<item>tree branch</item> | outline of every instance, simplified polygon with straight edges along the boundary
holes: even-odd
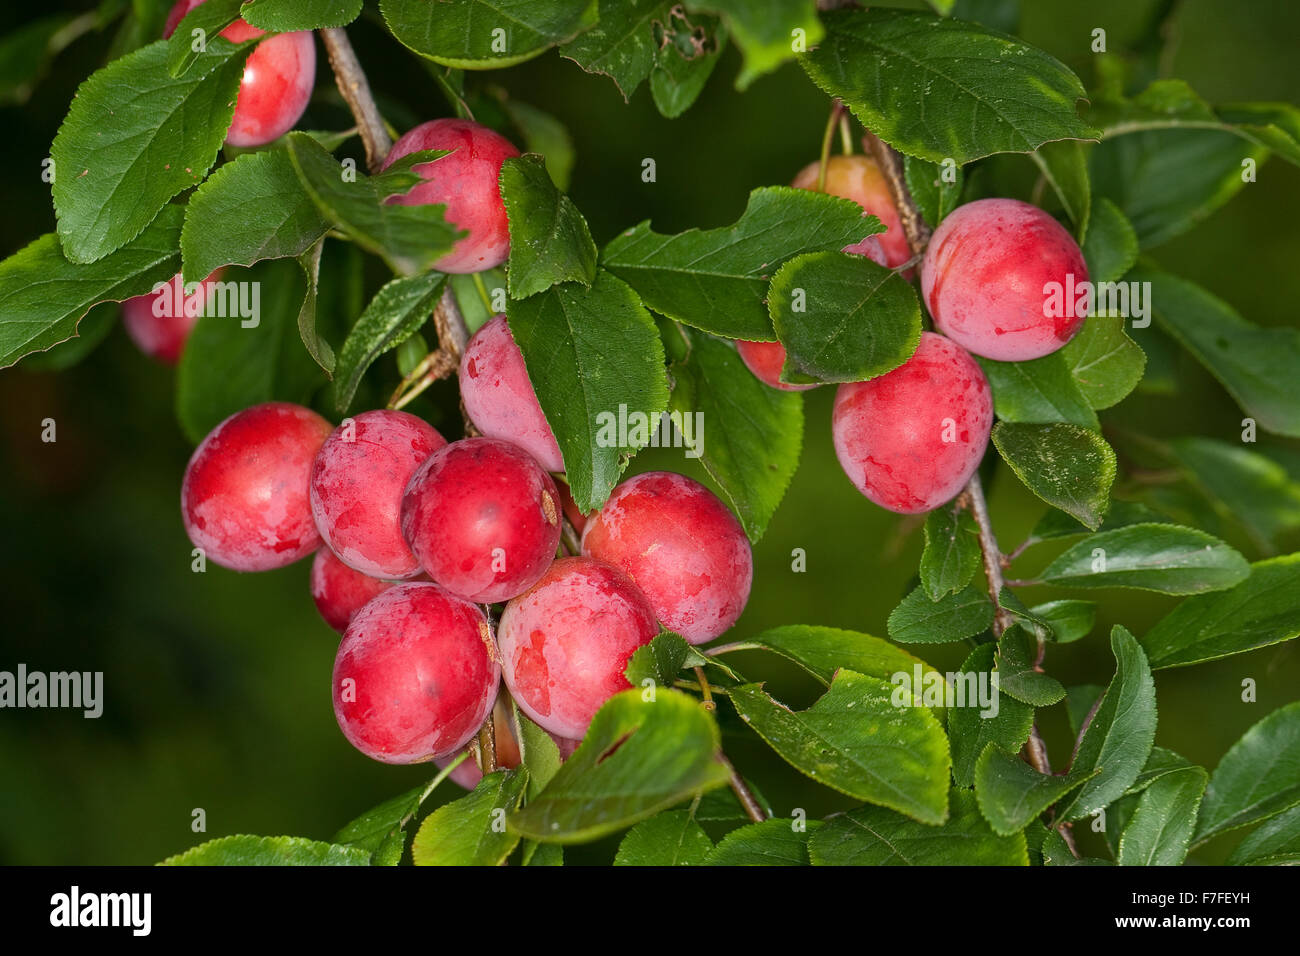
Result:
[[[863,142],[866,150],[875,160],[885,179],[909,244],[914,254],[921,255],[930,239],[931,231],[911,196],[906,183],[902,158],[898,152],[871,132],[867,130]]]
[[[374,100],[365,74],[343,28],[326,28],[318,31],[325,46],[338,88],[356,120],[356,125],[363,142],[368,169],[373,173],[378,171],[391,148],[392,141]]]
[[[730,786],[746,813],[753,822],[758,823],[765,822],[769,817],[737,771],[723,753],[719,751],[718,758],[728,770]]]

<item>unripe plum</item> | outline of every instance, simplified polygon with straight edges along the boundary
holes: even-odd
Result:
[[[898,513],[927,512],[956,496],[978,467],[988,443],[993,416],[991,392],[984,374],[972,357],[948,338],[924,331],[915,354],[903,365],[873,380],[841,385],[837,391],[832,418],[832,434],[839,462],[854,485],[873,502]]]
[[[199,445],[187,465],[181,489],[182,517],[191,541],[219,565],[239,571],[261,571],[286,566],[312,553],[322,543],[311,514],[309,480],[313,459],[333,426],[312,410],[291,403],[271,402],[244,409],[217,425]]]
[[[310,579],[311,593],[316,606],[322,617],[330,627],[342,634],[358,611],[372,599],[397,583],[366,575],[347,566],[327,547],[321,547],[317,552],[312,564]]]
[[[562,472],[564,468],[560,448],[540,406],[526,369],[522,355],[512,336],[505,316],[497,315],[481,327],[469,341],[462,355],[459,370],[459,386],[466,413],[484,436],[513,442],[531,455],[549,472]]]
[[[456,595],[479,603],[492,603],[512,598],[532,586],[542,575],[556,553],[560,537],[560,508],[557,489],[549,474],[518,446],[494,438],[468,438],[449,444],[433,453],[412,476],[401,505],[401,527],[407,543],[432,580]]]
[[[210,283],[218,280],[222,270],[218,269],[195,287],[192,294],[187,294],[180,272],[166,283],[165,288],[126,300],[121,304],[123,323],[130,337],[139,349],[145,354],[169,364],[177,364],[189,336],[206,306]]]
[[[415,763],[453,754],[472,738],[491,710],[499,685],[500,671],[487,620],[480,608],[459,599],[431,583],[407,582],[390,588],[365,605],[349,625],[338,650],[333,671],[333,701],[336,718],[346,738],[364,754],[382,762],[398,764]]]
[[[275,35],[259,43],[246,60],[231,125],[225,141],[234,147],[254,147],[267,144],[288,132],[300,118],[310,100],[315,78],[316,52],[311,31],[298,31]],[[265,31],[250,25],[242,19],[236,19],[219,34],[235,44],[264,35]],[[167,19],[163,36],[170,37],[185,15],[206,0],[179,0],[171,10]]]
[[[420,564],[401,534],[400,517],[402,498],[412,474],[433,452],[447,444],[443,436],[419,417],[400,411],[381,409],[368,411],[346,420],[326,439],[313,464],[310,489],[313,516],[324,541],[345,564],[371,577],[405,579],[420,574]]]
[[[1068,231],[1050,215],[1033,205],[1012,199],[996,198],[973,201],[955,209],[935,230],[922,261],[922,293],[937,328],[970,352],[999,361],[1021,361],[1039,358],[1062,348],[1075,334],[1086,317],[1075,312],[1073,299],[1067,298],[1061,315],[1052,316],[1048,307],[1048,284],[1057,283],[1067,297],[1069,290],[1088,281],[1088,270],[1080,248]]]
[[[886,232],[875,235],[886,259],[881,264],[894,269],[909,260],[912,253],[886,180],[875,161],[869,156],[861,154],[832,156],[828,159],[824,190],[825,194],[853,200],[863,207],[865,214],[876,216],[886,228]],[[816,191],[820,162],[814,161],[802,169],[791,182],[793,187]],[[866,254],[867,247],[860,243],[845,247],[843,251]]]
[[[630,656],[639,647],[651,641],[658,632],[654,612],[640,590],[618,568],[589,558],[577,557],[557,559],[531,589],[509,602],[501,617],[498,634],[503,676],[518,706],[542,728],[563,738],[581,739],[596,711],[610,696],[630,686],[624,674]]]
[[[472,273],[494,268],[506,260],[509,250],[508,220],[498,181],[503,161],[521,155],[515,146],[493,130],[469,120],[446,118],[424,123],[410,130],[395,143],[384,162],[385,169],[399,158],[413,152],[435,149],[453,151],[433,162],[415,166],[413,170],[427,180],[403,195],[390,197],[387,202],[405,205],[444,204],[446,220],[469,234],[456,242],[453,250],[433,265],[436,270],[451,273]]]
[[[746,605],[752,581],[752,554],[748,538],[735,516],[711,491],[692,479],[671,472],[650,472],[632,477],[615,488],[605,505],[589,520],[583,535],[583,553],[621,568],[645,594],[661,623],[693,644],[703,643],[721,634],[734,624]]]

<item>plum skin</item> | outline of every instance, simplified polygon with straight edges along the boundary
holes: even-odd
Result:
[[[321,547],[317,551],[311,567],[310,588],[313,600],[325,623],[342,635],[353,618],[369,601],[397,583],[363,574],[346,565],[327,547]]]
[[[324,541],[346,565],[364,574],[379,578],[402,579],[418,576],[422,568],[401,534],[400,515],[403,494],[413,473],[432,453],[447,444],[442,435],[424,420],[403,411],[377,409],[356,415],[336,428],[323,444],[312,466],[310,489],[313,517]]]
[[[389,197],[388,202],[405,205],[444,204],[446,220],[469,234],[456,241],[451,252],[439,259],[432,268],[446,273],[472,273],[494,268],[505,261],[509,252],[508,218],[498,183],[503,161],[521,155],[515,146],[495,131],[469,120],[446,118],[424,123],[411,129],[394,144],[383,164],[385,169],[398,159],[412,152],[435,149],[452,151],[435,161],[415,166],[414,171],[426,179],[403,195]]]
[[[977,469],[987,447],[993,416],[991,391],[982,370],[970,355],[949,339],[931,332],[923,332],[916,352],[904,365],[870,381],[840,385],[837,391],[832,418],[832,433],[837,456],[844,471],[861,493],[880,506],[904,514],[927,512],[955,497]]]
[[[1088,281],[1087,267],[1080,248],[1068,231],[1042,209],[1018,200],[995,198],[966,203],[947,216],[932,236],[922,263],[921,290],[937,329],[974,354],[1001,361],[1023,361],[1043,357],[1065,346],[1082,325],[1084,315],[1046,316],[1046,283],[1066,285],[1069,274],[1076,285]]]
[[[496,761],[498,768],[507,769],[518,767],[521,762],[521,754],[514,727],[508,697],[499,693],[492,710],[492,716],[496,750]],[[462,749],[470,754],[466,759],[461,761],[448,775],[448,779],[467,790],[473,790],[483,778],[471,746]],[[442,769],[459,754],[453,754],[446,757],[436,757],[433,762]]]
[[[312,410],[291,403],[271,402],[246,408],[220,423],[201,441],[187,465],[181,488],[182,517],[190,540],[217,564],[238,571],[262,571],[286,566],[312,553],[322,543],[311,513],[308,485],[313,459],[333,426]]]
[[[625,574],[609,564],[584,557],[559,558],[529,590],[507,603],[497,631],[504,680],[519,707],[542,728],[562,738],[578,739],[584,735],[594,714],[612,695],[630,686],[624,673],[631,654],[658,634],[655,614],[644,595]]]
[[[668,472],[647,472],[628,479],[616,487],[603,507],[588,520],[582,539],[582,554],[611,563],[626,573],[645,594],[661,623],[695,645],[710,640],[732,627],[746,606],[752,582],[752,551],[746,534],[733,513],[707,488],[684,475]]]
[[[525,591],[542,576],[555,554],[560,540],[560,501],[554,481],[533,458],[517,446],[499,439],[466,438],[437,449],[412,476],[402,500],[401,527],[406,542],[432,580],[456,595],[482,604],[508,600]]]
[[[303,114],[310,99],[315,80],[316,54],[312,31],[296,31],[272,36],[257,45],[247,59],[226,144],[243,148],[262,146],[287,133]],[[222,37],[236,44],[264,35],[265,31],[250,25],[242,19],[237,19],[219,33]],[[179,0],[169,12],[163,36],[169,38],[186,14],[205,0]]]
[[[558,473],[564,470],[563,459],[553,432],[538,402],[520,351],[512,336],[505,316],[497,315],[482,326],[469,341],[461,357],[458,380],[465,411],[483,435],[515,443],[535,458],[546,471]]]
[[[388,589],[365,605],[348,625],[334,663],[332,689],[335,714],[344,736],[361,752],[381,762],[397,764],[416,763],[454,754],[472,738],[492,710],[500,682],[500,668],[486,617],[479,607],[457,598],[431,583],[408,581]]]
[[[185,294],[182,276],[179,272],[166,284],[172,288],[126,299],[121,305],[123,323],[130,338],[144,354],[170,365],[178,363],[188,339],[205,308],[210,283],[218,281],[223,270],[219,269],[210,274],[190,295]]]

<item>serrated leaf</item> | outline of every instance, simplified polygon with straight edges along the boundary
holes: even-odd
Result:
[[[1227,865],[1300,865],[1300,805],[1267,820],[1255,830],[1246,836],[1225,861]]]
[[[1164,518],[1162,514],[1141,503],[1113,499],[1100,528],[1105,532],[1135,524],[1163,522]],[[1028,539],[1033,543],[1060,538],[1089,534],[1093,532],[1074,518],[1059,510],[1051,509],[1037,522]]]
[[[618,480],[627,459],[649,440],[648,435],[618,434],[619,409],[646,415],[653,426],[668,404],[668,393],[662,344],[652,319],[631,288],[602,268],[589,289],[572,284],[556,286],[525,300],[510,300],[507,309],[509,325],[521,351],[540,404],[559,444],[575,503],[586,514],[601,506]]]
[[[430,272],[421,275],[392,280],[379,290],[358,319],[338,353],[335,369],[335,405],[340,414],[345,413],[351,404],[363,374],[379,356],[396,347],[420,329],[429,318],[442,293],[447,276],[440,273]]]
[[[1138,237],[1132,225],[1119,208],[1111,200],[1104,197],[1094,197],[1087,233],[1082,243],[1082,250],[1087,265],[1090,280],[1095,284],[1117,281],[1136,263],[1139,251]],[[1095,321],[1094,316],[1085,325]]]
[[[426,0],[381,0],[380,9],[392,35],[411,50],[437,63],[460,69],[499,69],[525,61],[593,26],[597,21],[597,0],[553,0],[544,4],[531,0],[463,0],[457,3],[433,2]]]
[[[956,593],[948,594],[932,601],[921,586],[915,587],[889,615],[887,626],[890,638],[903,643],[941,643],[957,641],[982,633],[993,624],[994,610],[987,591],[978,583],[972,583]]]
[[[596,272],[597,250],[586,221],[568,196],[558,190],[547,172],[544,160],[535,154],[526,154],[522,157],[505,159],[500,176],[500,190],[508,214],[510,241],[508,278],[509,294],[515,298],[526,298],[561,282],[574,281],[590,286]]]
[[[962,167],[954,162],[944,165],[933,163],[911,156],[904,156],[904,171],[908,190],[926,222],[933,228],[937,228],[944,218],[960,204],[961,194],[964,183],[964,173]]]
[[[1194,845],[1199,845],[1224,832],[1264,820],[1300,804],[1300,702],[1294,702],[1276,710],[1251,727],[1225,754],[1211,776],[1201,809]]]
[[[603,249],[602,264],[636,290],[647,306],[675,320],[729,338],[769,341],[776,339],[765,303],[768,281],[784,261],[806,252],[838,250],[878,230],[855,202],[791,187],[762,187],[751,192],[744,214],[733,225],[709,230],[692,229],[672,236],[653,232],[648,221],[620,234]]]
[[[1073,339],[1058,353],[1077,385],[1080,393],[1093,409],[1105,409],[1117,404],[1133,390],[1141,379],[1146,365],[1146,355],[1124,331],[1124,321],[1121,317],[1093,316],[1088,318]]]
[[[920,561],[919,572],[922,586],[932,601],[938,600],[947,594],[958,592],[968,584],[982,568],[982,556],[978,536],[978,529],[973,517],[966,509],[951,503],[931,511],[927,516],[924,527],[924,547]]]
[[[1096,414],[1072,374],[1062,353],[1058,351],[1038,359],[1018,362],[1002,362],[980,357],[975,357],[988,379],[993,396],[995,413],[1002,421],[1022,423],[1038,423],[1065,422],[1096,431],[1100,428]]]
[[[95,304],[108,301],[121,301],[151,292],[155,284],[169,281],[179,269],[182,207],[168,205],[138,237],[107,257],[90,264],[71,263],[62,255],[56,235],[47,233],[0,263],[0,368],[9,367],[28,354],[45,351],[77,334],[79,322]]]
[[[1100,134],[1077,116],[1075,104],[1086,96],[1083,85],[1067,67],[1041,50],[970,22],[884,8],[832,11],[822,16],[829,35],[817,48],[800,57],[801,64],[821,89],[842,99],[864,125],[901,152],[938,163],[950,157],[960,165],[1000,151],[1033,151],[1047,142],[1064,139],[1094,139]]]
[[[831,818],[809,841],[809,851],[814,865],[1029,865],[1024,833],[1000,838],[979,813],[974,794],[964,790],[953,789],[950,797],[951,817],[941,826],[927,826],[885,809],[874,807],[862,807]]]
[[[1034,708],[1010,696],[996,692],[990,703],[996,704],[996,712],[989,706],[979,706],[979,701],[949,708],[947,715],[947,728],[952,753],[954,782],[962,788],[974,785],[976,763],[987,746],[996,745],[1008,751],[1018,751],[1030,735],[1034,721]],[[963,663],[960,669],[961,675],[974,675],[978,690],[981,679],[987,682],[983,686],[994,688],[998,679],[993,669],[995,645],[990,643],[978,646]]]
[[[1002,692],[1034,707],[1044,707],[1058,702],[1066,696],[1065,688],[1055,679],[1040,671],[1036,663],[1038,646],[1038,640],[1022,626],[1015,625],[1006,629],[999,640],[996,658],[999,687]]]
[[[650,89],[656,107],[665,118],[676,118],[686,111],[697,99],[712,74],[727,40],[727,30],[716,17],[695,14],[683,19],[684,7],[672,7],[670,23],[671,35],[666,36],[667,42],[657,51],[654,69],[650,76]]]
[[[626,835],[620,844],[614,860],[614,866],[686,866],[703,864],[713,848],[713,842],[688,810],[661,813],[633,827]]]
[[[168,39],[167,64],[169,74],[173,77],[179,77],[192,67],[205,46],[208,37],[215,38],[240,16],[239,8],[242,0],[205,0],[187,12]]]
[[[299,258],[306,283],[306,291],[299,311],[297,323],[301,340],[312,358],[328,376],[332,375],[335,364],[335,355],[331,346],[317,328],[316,317],[320,263],[324,240],[322,239]]]
[[[263,259],[299,256],[308,251],[325,233],[329,226],[299,181],[287,151],[272,149],[242,155],[219,168],[194,192],[185,208],[185,222],[180,241],[186,281],[201,281],[223,264],[251,265]]]
[[[251,25],[270,32],[288,32],[346,26],[361,14],[363,0],[247,0],[240,9],[240,16]]]
[[[1043,620],[1051,627],[1052,633],[1049,639],[1060,644],[1075,642],[1090,633],[1095,623],[1096,615],[1096,602],[1073,599],[1062,599],[1041,604],[1029,609],[1034,616]]]
[[[824,32],[813,0],[780,0],[776,3],[766,0],[688,0],[689,9],[711,12],[721,16],[744,56],[744,64],[736,80],[736,88],[743,91],[759,76],[775,69],[786,61],[794,58],[793,38],[799,37],[808,49],[821,42]]]
[[[705,468],[729,500],[752,543],[759,541],[792,480],[800,460],[804,420],[802,398],[796,393],[769,388],[752,375],[731,345],[705,335],[694,335],[687,359],[670,367],[675,386],[669,399],[672,410],[681,414]],[[708,424],[707,441],[701,423]]]
[[[484,777],[470,794],[437,808],[424,819],[412,842],[412,859],[417,866],[496,866],[504,861],[519,842],[519,835],[501,824],[502,812],[509,813],[517,807],[523,796],[528,777],[526,769],[497,771]]]
[[[1058,140],[1046,143],[1032,153],[1031,157],[1039,167],[1045,179],[1056,193],[1075,228],[1075,234],[1082,238],[1088,233],[1092,202],[1090,181],[1085,153],[1082,144],[1076,140]]]
[[[1000,422],[993,428],[992,439],[1000,454],[1029,490],[1049,504],[1073,516],[1092,529],[1098,527],[1109,504],[1109,492],[1116,473],[1115,452],[1100,435],[1089,429],[1066,423],[1035,424]]]
[[[182,853],[163,860],[159,865],[170,866],[365,866],[370,864],[370,852],[361,848],[337,845],[295,837],[263,837],[247,835],[235,835],[210,840]]]
[[[1190,594],[1227,589],[1247,579],[1251,568],[1240,554],[1218,539],[1196,529],[1169,524],[1144,523],[1096,533],[1073,545],[1051,562],[1039,576],[1042,581],[1082,588],[1129,587],[1171,594]]]
[[[904,364],[916,350],[921,334],[921,309],[914,288],[899,275],[863,256],[835,251],[802,254],[784,263],[770,281],[767,304],[776,333],[787,350],[782,379],[797,382],[856,382],[878,377]]]
[[[529,776],[527,793],[530,799],[542,790],[555,776],[563,762],[556,741],[522,712],[512,698],[511,706],[520,754],[520,765],[528,771]]]
[[[896,692],[889,681],[840,669],[824,695],[807,710],[795,713],[773,699],[756,684],[743,685],[730,690],[730,699],[743,720],[787,762],[817,782],[857,799],[890,807],[922,821],[937,824],[947,818],[947,785],[950,763],[947,739],[938,721],[928,709],[909,700],[901,707],[891,701]]]
[[[650,642],[636,649],[629,658],[625,671],[626,678],[633,687],[641,687],[644,680],[649,680],[659,687],[671,687],[686,661],[690,648],[689,643],[678,634],[664,630]]]
[[[1144,653],[1132,635],[1124,627],[1114,626],[1111,635],[1111,647],[1117,663],[1116,672],[1077,747],[1071,766],[1071,774],[1088,774],[1100,769],[1058,814],[1058,820],[1078,819],[1106,806],[1124,794],[1140,774],[1152,750],[1157,718],[1154,682]]]
[[[599,19],[595,26],[578,35],[560,49],[560,55],[572,60],[587,72],[607,75],[612,79],[626,101],[641,83],[648,78],[655,64],[657,46],[655,32],[657,24],[661,30],[669,19],[674,0],[599,0]]]
[[[1209,776],[1202,767],[1190,767],[1165,774],[1155,780],[1143,791],[1136,808],[1120,836],[1116,861],[1119,865],[1176,866],[1183,864],[1196,823],[1197,815]]]
[[[564,124],[550,114],[531,105],[506,96],[501,102],[502,107],[520,134],[526,152],[539,154],[545,157],[547,171],[558,189],[567,191],[575,159],[575,149],[570,135]]]
[[[161,40],[115,61],[94,73],[81,85],[50,149],[56,173],[52,190],[63,254],[73,262],[92,263],[127,244],[145,229],[172,197],[201,181],[213,163],[231,122],[246,51],[216,37],[183,78],[172,78],[166,70],[167,43]]]
[[[507,818],[511,829],[537,840],[562,843],[585,842],[630,826],[699,793],[728,783],[728,771],[716,758],[720,739],[716,724],[695,699],[675,690],[659,689],[653,702],[643,701],[640,689],[616,693],[595,715],[580,747],[563,765],[548,785],[522,810]]]
[[[1017,833],[1050,807],[1100,771],[1094,768],[1087,776],[1042,774],[1018,757],[1002,749],[996,743],[988,743],[977,762],[974,777],[975,794],[982,814],[996,833],[1007,836]]]
[[[781,655],[799,665],[826,686],[840,668],[887,681],[897,672],[913,674],[916,666],[920,666],[924,675],[935,673],[933,667],[911,654],[880,638],[854,631],[822,626],[797,624],[777,627],[762,632],[744,643]]]
[[[432,787],[420,786],[388,800],[367,811],[344,826],[331,838],[333,843],[359,847],[370,852],[377,858],[386,854],[391,856],[396,841],[396,854],[399,858],[405,847],[405,840],[401,829],[415,814]]]
[[[729,832],[709,854],[703,864],[709,866],[809,866],[807,846],[810,837],[824,824],[817,820],[802,821],[802,830],[793,819],[771,819],[760,823],[752,823]]]

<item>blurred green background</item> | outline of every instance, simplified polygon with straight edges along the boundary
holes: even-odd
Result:
[[[190,450],[173,416],[173,371],[145,359],[116,326],[94,353],[72,370],[56,373],[20,367],[0,372],[0,580],[5,594],[0,669],[104,671],[106,703],[98,721],[67,711],[0,710],[0,863],[150,863],[213,836],[237,833],[290,834],[324,839],[361,810],[428,779],[427,767],[385,767],[355,753],[335,728],[328,689],[336,636],[317,616],[307,590],[308,562],[266,575],[238,575],[216,567],[194,575],[178,508],[179,481]],[[664,232],[733,221],[753,187],[786,181],[817,154],[828,103],[798,68],[790,64],[739,94],[731,88],[740,60],[732,47],[699,102],[677,121],[661,119],[644,87],[625,105],[611,82],[553,54],[485,78],[565,122],[578,150],[571,191],[599,242],[647,217]],[[919,522],[887,514],[856,493],[835,463],[828,428],[831,388],[808,393],[804,460],[785,501],[757,549],[754,595],[729,640],[787,622],[819,623],[884,634],[886,616],[912,585],[921,545]],[[1199,282],[1260,325],[1294,322],[1300,291],[1300,234],[1292,218],[1300,208],[1300,170],[1273,159],[1238,197],[1195,229],[1152,252],[1164,268]],[[1300,7],[1284,0],[1235,4],[1196,0],[1185,5],[1172,70],[1212,102],[1296,99],[1300,91]],[[1156,742],[1210,768],[1248,726],[1300,694],[1300,655],[1292,643],[1156,676],[1161,720]],[[113,31],[81,37],[62,54],[26,104],[0,107],[5,133],[0,149],[0,243],[6,256],[55,225],[41,164],[77,84],[104,61]],[[1025,2],[1021,33],[1092,81],[1091,31],[1104,27],[1111,51],[1125,49],[1145,28],[1152,2]],[[1213,379],[1185,357],[1178,362],[1176,394],[1136,394],[1102,420],[1162,436],[1201,434],[1236,442],[1242,414]],[[399,128],[450,112],[426,70],[367,18],[349,29],[387,115]],[[1113,669],[1105,634],[1118,622],[1140,635],[1174,603],[1159,596],[1113,590],[1086,595],[1103,601],[1096,632],[1080,643],[1049,648],[1047,669],[1066,683],[1106,683]],[[785,816],[799,806],[815,817],[845,806],[844,800],[806,780],[728,725],[727,749]],[[994,519],[1005,548],[1016,545],[1046,508],[1001,467],[987,479]],[[736,663],[794,706],[810,702],[814,688],[784,667],[753,656]],[[348,125],[321,53],[317,97],[301,126],[337,130]],[[1058,767],[1071,748],[1062,705],[1039,713],[1050,751]],[[419,406],[440,428],[455,434],[454,388],[444,386]],[[695,472],[678,450],[639,455],[633,466]],[[967,647],[922,648],[923,656],[944,670],[959,666]],[[57,2],[10,15],[8,31],[30,18],[94,5]],[[1013,575],[1027,578],[1058,549],[1043,547],[1016,564]],[[1212,863],[1236,842],[1230,835],[1194,857]],[[573,860],[609,858],[608,844],[572,853]],[[1258,703],[1241,703],[1241,680],[1258,681]],[[658,182],[641,182],[642,158],[656,159]],[[41,421],[57,420],[57,443],[40,442]],[[793,548],[807,551],[807,573],[791,572]],[[206,812],[207,834],[190,831],[195,807]],[[1047,588],[1025,591],[1030,604],[1056,596]],[[1275,443],[1279,455],[1295,464],[1300,451]],[[1027,160],[1017,160],[1026,189],[1033,179]],[[456,795],[451,784],[432,803]]]

